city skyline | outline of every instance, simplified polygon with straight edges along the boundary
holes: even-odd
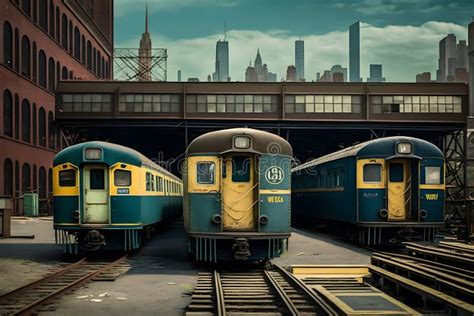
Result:
[[[361,18],[360,78],[369,78],[369,65],[374,62],[384,64],[384,76],[391,82],[404,81],[413,82],[416,74],[429,71],[433,74],[437,70],[438,42],[449,33],[454,33],[459,40],[467,39],[467,26],[450,22],[431,21],[416,25],[379,25],[367,23]],[[288,65],[294,64],[294,42],[300,38],[289,30],[261,30],[237,29],[231,20],[229,29],[227,33],[230,55],[229,75],[233,81],[245,81],[242,71],[248,64],[249,56],[254,55],[257,48],[270,48],[265,53],[265,59],[278,76],[278,80],[285,77]],[[165,37],[167,27],[158,24],[152,16],[157,14],[157,8],[150,9],[150,32],[155,47],[164,47],[168,49],[168,71],[175,74],[178,69],[182,69],[183,77],[197,77],[203,81],[215,66],[215,42],[222,37],[222,31],[197,38],[186,38],[174,39]],[[319,35],[316,29],[314,34],[305,34],[304,29],[301,38],[305,43],[305,76],[308,81],[314,80],[317,72],[321,72],[337,63],[348,68],[349,64],[348,52],[349,54],[348,27],[353,23],[348,23],[345,27],[345,31],[334,31]],[[132,41],[124,40],[123,33],[118,40],[116,31],[116,47],[137,46],[138,36]],[[176,81],[176,75],[171,75],[169,81]],[[197,59],[201,60],[199,64],[193,63]],[[156,3],[150,1],[150,7]],[[216,26],[223,26],[217,21]],[[183,52],[194,52],[190,55]],[[120,7],[120,1],[116,7]]]

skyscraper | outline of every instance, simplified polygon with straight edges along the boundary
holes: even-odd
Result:
[[[302,40],[298,40],[296,41],[295,42],[295,58],[296,76],[296,80],[299,81],[303,81],[305,80],[304,67],[304,41]]]
[[[422,72],[424,73],[417,74],[416,77],[416,82],[419,83],[426,83],[431,82],[431,73],[429,72]]]
[[[229,49],[228,42],[224,36],[224,40],[217,41],[216,46],[215,70],[213,74],[213,81],[229,81]]]
[[[292,65],[291,65],[287,67],[286,81],[288,82],[292,82],[296,81],[296,67]]]
[[[382,77],[382,65],[380,64],[370,64],[370,68],[369,70],[370,76],[371,77],[367,78],[367,82],[384,82],[385,80],[386,79]]]
[[[362,80],[360,76],[360,23],[361,22],[357,21],[349,27],[349,62],[350,82],[361,82]]]
[[[245,77],[247,82],[276,82],[277,78],[276,74],[268,71],[268,65],[263,63],[259,50],[258,51],[254,62],[254,66],[251,65],[251,59],[249,65],[246,70]]]
[[[469,61],[468,60],[468,49],[466,41],[461,39],[458,44],[455,34],[449,34],[439,42],[439,54],[437,74],[436,80],[439,82],[468,82]]]
[[[333,65],[330,69],[333,75],[337,73],[341,73],[343,77],[343,82],[346,82],[347,80],[347,68],[343,68],[341,65],[337,64],[338,65]]]
[[[177,81],[180,82],[181,82],[181,70],[178,70],[177,73]]]
[[[148,10],[146,4],[145,25],[145,31],[142,35],[140,42],[139,53],[139,59],[138,72],[137,76],[139,81],[151,81],[152,77],[151,76],[151,54],[152,44],[149,32],[148,31]]]

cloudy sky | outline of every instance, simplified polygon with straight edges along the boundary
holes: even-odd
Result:
[[[305,42],[305,76],[307,80],[315,80],[316,72],[322,72],[336,63],[348,68],[348,26],[359,19],[362,23],[361,32],[361,74],[365,81],[368,75],[369,64],[381,63],[387,81],[414,81],[416,74],[425,71],[436,72],[439,42],[447,33],[454,33],[459,40],[467,39],[467,24],[472,21],[474,12],[474,1],[467,0],[281,0],[148,0],[149,14],[149,29],[154,47],[168,48],[168,80],[173,81],[177,79],[176,71],[181,68],[183,79],[194,76],[204,81],[214,70],[215,42],[224,36],[224,23],[227,23],[227,36],[230,52],[230,75],[233,81],[244,81],[245,69],[259,47],[264,63],[268,64],[269,70],[278,74],[278,79],[286,75],[286,66],[294,64],[294,41],[301,37]],[[141,34],[144,30],[145,0],[115,0],[115,47],[138,47]]]

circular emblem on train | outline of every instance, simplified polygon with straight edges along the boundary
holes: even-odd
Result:
[[[265,177],[268,182],[275,185],[281,183],[284,179],[284,172],[281,168],[277,166],[273,166],[273,167],[268,168],[265,173]]]

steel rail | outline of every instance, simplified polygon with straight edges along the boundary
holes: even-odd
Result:
[[[316,293],[309,288],[307,286],[304,282],[297,278],[285,269],[277,264],[273,264],[274,269],[275,268],[288,279],[295,284],[306,294],[314,301],[315,305],[319,307],[324,314],[329,315],[339,315],[337,311],[332,308],[325,300]]]
[[[220,273],[216,270],[214,270],[214,284],[216,295],[217,311],[217,315],[220,316],[226,316],[226,312],[224,296],[222,285],[220,277]]]
[[[268,281],[273,287],[278,294],[281,299],[285,304],[286,307],[291,314],[291,315],[295,316],[299,314],[298,310],[291,300],[291,299],[281,286],[278,283],[270,273],[267,269],[264,272],[266,277]]]
[[[13,315],[29,315],[34,314],[36,308],[57,297],[61,294],[76,287],[83,285],[99,274],[108,270],[122,261],[128,256],[126,254],[120,258],[105,264],[101,267],[90,272],[77,279],[54,291],[43,296],[27,305],[20,308],[12,312]],[[88,264],[87,258],[83,258],[77,262],[68,266],[61,270],[24,286],[14,290],[2,296],[2,300],[24,291],[29,288],[33,288],[49,281],[64,274],[82,266]],[[104,262],[97,262],[96,265]],[[90,263],[94,264],[94,262]],[[1,308],[1,301],[0,306]]]
[[[18,293],[41,283],[48,281],[65,273],[69,271],[83,263],[86,259],[87,258],[82,258],[76,262],[69,265],[53,273],[49,274],[44,277],[27,284],[15,289],[0,296],[0,306],[11,296],[13,296]]]

